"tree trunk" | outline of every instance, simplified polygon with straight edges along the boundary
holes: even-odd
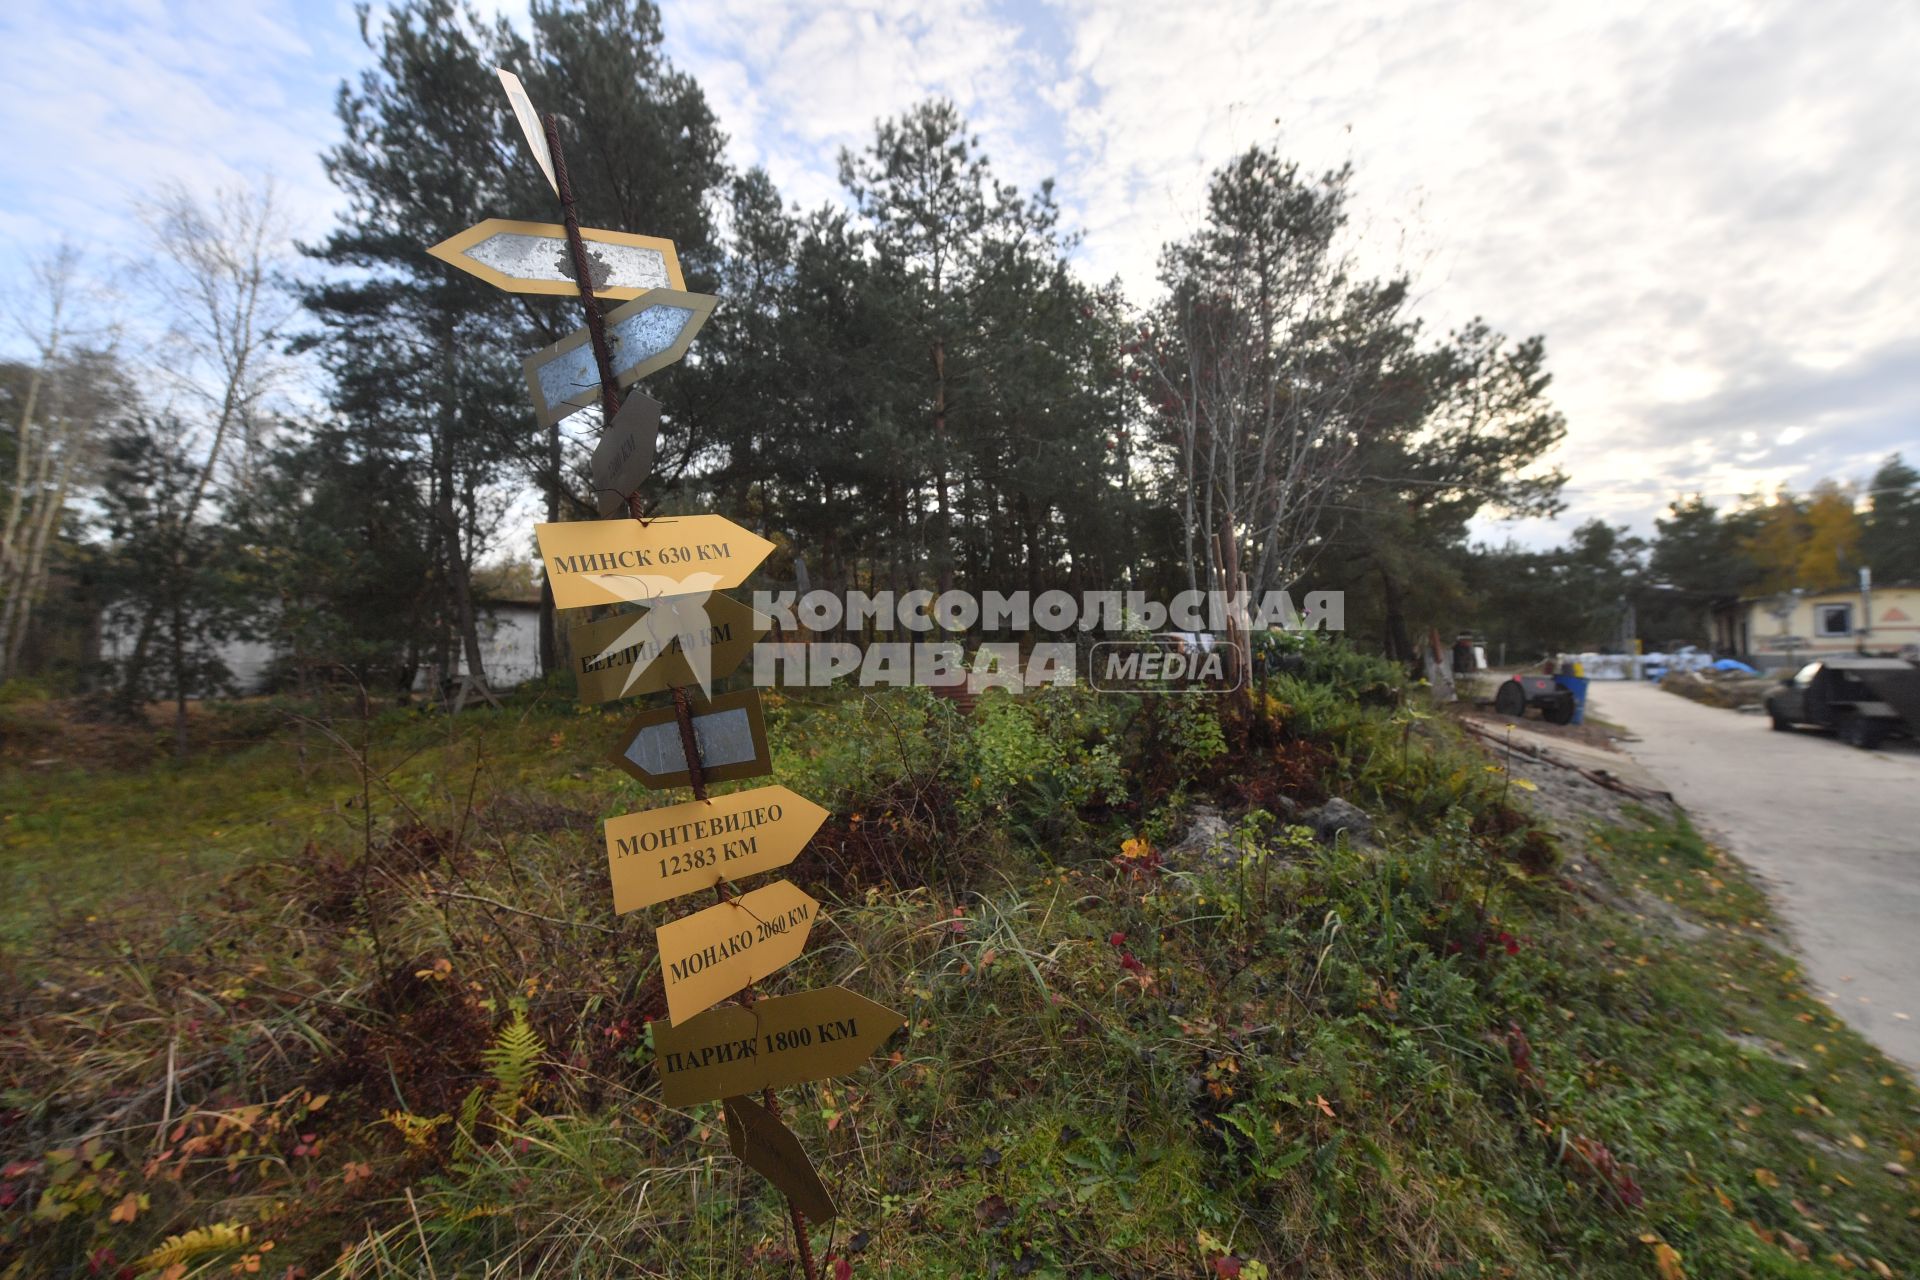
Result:
[[[172,617],[171,638],[171,662],[175,712],[175,756],[183,761],[188,754],[187,707],[187,696],[184,654],[184,619],[178,592],[178,583],[176,579],[174,598],[169,606]]]
[[[540,668],[543,676],[552,674],[559,666],[559,648],[556,611],[551,585],[543,576],[539,620],[539,654]],[[564,482],[560,427],[557,420],[549,432],[549,463],[552,469],[553,481],[547,497],[546,515],[549,523],[559,522],[560,514],[560,489]]]
[[[13,676],[34,594],[29,585],[32,575],[20,538],[22,527],[31,523],[38,511],[28,509],[29,493],[37,494],[42,503],[45,495],[33,480],[34,472],[41,464],[34,447],[33,423],[47,366],[55,356],[59,337],[57,311],[55,325],[44,357],[30,373],[16,440],[16,475],[4,523],[0,528],[0,680]],[[43,455],[48,446],[43,429],[38,448]]]
[[[951,589],[953,580],[951,560],[951,517],[949,499],[947,445],[948,436],[944,340],[935,339],[931,351],[935,374],[934,429],[936,448],[935,470],[938,522],[934,552],[939,592],[944,593]]]
[[[1415,655],[1406,624],[1401,590],[1396,578],[1382,565],[1379,570],[1381,580],[1385,610],[1385,643],[1390,659],[1397,662],[1407,662]]]
[[[472,595],[470,573],[464,552],[462,532],[453,497],[453,439],[458,411],[454,398],[457,387],[453,330],[449,324],[443,331],[443,364],[445,396],[442,402],[442,438],[436,455],[439,468],[437,513],[445,546],[446,565],[455,609],[455,620],[464,652],[467,675],[484,683],[485,674]]]
[[[21,564],[22,573],[8,596],[9,616],[7,627],[0,632],[5,638],[5,651],[0,656],[0,679],[16,672],[36,604],[44,597],[48,579],[48,554],[55,524],[64,505],[70,484],[73,462],[71,441],[66,439],[63,444],[52,498],[42,497]]]

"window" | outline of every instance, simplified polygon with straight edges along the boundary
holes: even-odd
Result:
[[[1853,607],[1849,604],[1816,605],[1815,614],[1815,628],[1817,636],[1826,637],[1844,637],[1852,634],[1851,611]]]

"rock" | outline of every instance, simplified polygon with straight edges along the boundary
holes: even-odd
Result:
[[[1178,866],[1193,866],[1221,859],[1230,837],[1230,826],[1217,809],[1207,805],[1197,805],[1189,816],[1187,828],[1180,842],[1167,851],[1168,861]]]
[[[1336,797],[1318,808],[1301,814],[1301,823],[1313,829],[1317,839],[1324,843],[1333,843],[1342,832],[1346,833],[1350,842],[1358,844],[1370,841],[1373,831],[1373,822],[1364,811],[1349,802]]]

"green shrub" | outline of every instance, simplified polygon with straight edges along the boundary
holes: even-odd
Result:
[[[1126,782],[1117,740],[1131,701],[1082,689],[1048,687],[1020,698],[990,693],[980,704],[964,750],[958,754],[956,784],[963,813],[971,820],[998,813],[1025,838],[1036,843],[1060,835],[1076,822],[1078,809],[1096,801],[1116,805],[1126,798]]]

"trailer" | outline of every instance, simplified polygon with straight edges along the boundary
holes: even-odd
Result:
[[[1538,708],[1543,719],[1558,726],[1573,722],[1577,707],[1575,694],[1550,675],[1517,674],[1499,685],[1494,698],[1495,712],[1517,719],[1524,719],[1529,708]]]

